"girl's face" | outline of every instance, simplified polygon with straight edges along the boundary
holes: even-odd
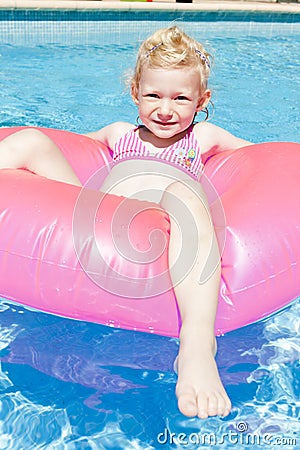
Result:
[[[142,71],[138,89],[132,88],[132,96],[135,103],[138,107],[140,119],[147,128],[157,137],[163,139],[168,139],[184,131],[190,126],[193,121],[195,113],[204,108],[209,102],[211,93],[208,89],[201,93],[200,80],[199,73],[192,69],[187,68],[181,69],[153,69],[145,66]]]

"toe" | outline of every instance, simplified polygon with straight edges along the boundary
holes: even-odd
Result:
[[[183,414],[189,417],[193,417],[196,416],[198,411],[196,403],[194,399],[194,396],[188,394],[184,394],[179,396],[178,397],[178,407],[182,414]]]
[[[206,394],[204,393],[199,393],[197,397],[198,417],[204,419],[208,417],[208,398]]]
[[[231,403],[229,399],[225,393],[225,396],[220,394],[219,402],[218,407],[218,415],[225,417],[230,414],[231,408]]]
[[[210,416],[214,416],[218,415],[219,405],[219,400],[220,400],[218,395],[214,393],[211,393],[208,398],[208,415]]]
[[[220,394],[219,393],[218,398],[217,415],[222,416],[224,415],[226,408],[226,402],[224,397]]]
[[[229,401],[227,402],[226,403],[226,404],[224,412],[222,415],[224,417],[228,416],[230,414],[232,406],[231,405],[230,401]]]

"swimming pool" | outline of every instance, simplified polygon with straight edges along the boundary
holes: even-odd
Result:
[[[2,300],[0,322],[1,343],[0,402],[0,448],[23,449],[145,449],[168,448],[224,448],[269,448],[270,444],[289,449],[299,446],[295,440],[299,434],[299,301],[271,318],[219,338],[218,361],[222,377],[234,403],[234,410],[227,419],[189,420],[178,414],[174,392],[176,379],[171,367],[178,348],[178,341],[164,337],[113,329],[93,324],[65,319],[29,310]],[[135,121],[136,112],[124,87],[119,73],[131,67],[139,41],[156,28],[168,24],[174,17],[168,14],[156,16],[106,14],[41,12],[15,12],[12,22],[8,13],[0,11],[0,39],[1,126],[40,125],[85,132],[119,119]],[[282,17],[275,17],[249,16],[243,21],[239,15],[223,17],[205,14],[198,16],[185,14],[183,23],[186,30],[209,45],[215,56],[214,72],[211,83],[214,93],[214,122],[248,139],[255,141],[299,141],[299,22]]]

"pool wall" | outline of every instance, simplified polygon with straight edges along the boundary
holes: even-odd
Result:
[[[121,44],[124,34],[130,30],[130,41],[141,41],[156,28],[167,26],[174,22],[184,26],[185,30],[189,33],[205,33],[209,39],[210,34],[222,37],[245,37],[263,33],[266,37],[300,35],[300,12],[283,11],[219,10],[188,10],[178,9],[172,10],[124,9],[80,9],[40,9],[6,8],[2,5],[0,9],[0,43],[13,45],[62,44],[66,45],[71,44]]]

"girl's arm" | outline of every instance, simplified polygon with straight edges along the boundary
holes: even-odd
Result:
[[[194,130],[205,160],[210,156],[223,151],[230,150],[234,150],[246,146],[253,145],[252,143],[243,139],[239,138],[235,136],[229,132],[211,123],[207,122],[200,122],[195,125]]]

